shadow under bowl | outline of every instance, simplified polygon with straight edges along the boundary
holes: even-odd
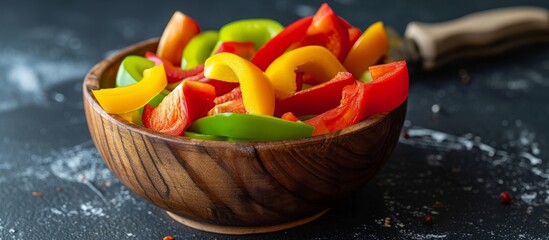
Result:
[[[229,234],[245,234],[278,231],[307,223],[319,217],[335,204],[359,188],[376,174],[389,158],[397,143],[405,117],[407,101],[391,112],[375,115],[345,129],[329,134],[302,139],[279,141],[230,142],[192,139],[187,137],[166,135],[128,122],[119,116],[105,113],[90,91],[114,86],[118,66],[126,55],[143,55],[147,51],[155,51],[159,40],[155,38],[135,44],[116,53],[94,66],[86,76],[83,86],[83,95],[86,118],[93,141],[104,161],[117,178],[134,193],[168,212],[171,217],[188,226],[206,231]]]

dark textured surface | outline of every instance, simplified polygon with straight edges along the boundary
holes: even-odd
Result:
[[[300,14],[311,14],[321,3],[317,1],[278,1],[269,2],[216,1],[125,2],[91,1],[0,1],[0,183],[0,239],[159,239],[168,234],[180,239],[491,239],[548,239],[549,227],[549,141],[547,120],[549,116],[549,47],[540,45],[525,48],[497,57],[454,65],[433,73],[412,75],[408,112],[409,138],[401,140],[388,164],[370,183],[315,222],[295,229],[257,236],[226,236],[206,233],[187,228],[170,219],[164,212],[130,193],[108,171],[91,142],[84,118],[81,96],[81,85],[84,75],[92,66],[114,50],[160,34],[173,11],[180,10],[194,17],[204,29],[215,29],[231,20],[255,17],[274,18],[285,24],[297,19]],[[475,11],[496,7],[526,4],[549,7],[548,1],[462,1],[449,3],[445,1],[375,1],[341,0],[330,3],[336,12],[363,29],[378,19],[402,32],[409,20],[442,21]],[[497,195],[502,191],[509,191],[514,198],[510,205],[502,205]],[[422,223],[425,213],[435,217],[431,227]],[[465,85],[463,78],[471,81]]]

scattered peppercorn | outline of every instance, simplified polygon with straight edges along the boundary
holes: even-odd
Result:
[[[506,191],[502,192],[501,192],[499,196],[501,201],[505,204],[509,204],[511,202],[512,198],[510,194]]]
[[[168,235],[170,236],[166,236],[162,239],[165,240],[174,240],[173,236]]]
[[[424,217],[424,224],[429,225],[429,226],[432,225],[433,221],[433,217],[431,215],[427,214]]]

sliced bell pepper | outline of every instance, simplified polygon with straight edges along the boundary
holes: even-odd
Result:
[[[323,47],[319,46],[305,46],[307,47],[298,48],[286,53],[275,60],[268,68],[265,73],[271,82],[276,94],[277,98],[286,97],[296,92],[298,88],[296,84],[296,72],[302,72],[311,76],[317,81],[322,83],[330,80],[339,72],[345,72],[346,70],[334,55],[330,51]]]
[[[186,78],[200,74],[203,72],[203,65],[201,64],[192,69],[186,70],[180,68],[175,66],[170,62],[159,57],[152,52],[148,51],[144,54],[146,58],[154,62],[156,65],[163,64],[165,69],[168,83],[174,83],[182,80]]]
[[[323,3],[313,17],[312,22],[308,29],[305,37],[292,48],[297,48],[312,45],[318,45],[323,46],[330,50],[337,58],[341,62],[345,59],[350,47],[349,32],[345,24],[332,10],[327,3]]]
[[[231,41],[227,41],[222,43],[221,44],[215,53],[215,54],[223,52],[227,52],[235,54],[248,60],[254,55],[255,51],[255,46],[253,42],[241,42]]]
[[[203,134],[187,131],[185,131],[184,134],[185,137],[193,138],[195,139],[208,140],[223,141],[227,141],[228,139],[227,137],[221,136],[211,135]]]
[[[197,35],[192,38],[184,49],[181,62],[181,68],[187,70],[192,69],[203,63],[210,55],[218,40],[219,36],[218,31],[204,31]]]
[[[312,16],[300,19],[289,25],[283,30],[270,40],[263,45],[255,54],[250,61],[264,71],[268,68],[268,67],[273,61],[284,53],[294,43],[302,39],[306,34],[307,30],[310,25],[312,21]]]
[[[143,125],[142,120],[142,110],[137,110],[129,112],[120,114],[118,115],[129,122],[139,125]],[[139,108],[142,109],[144,108]]]
[[[244,105],[243,99],[234,99],[236,100],[232,100],[217,104],[208,112],[208,116],[216,115],[216,114],[232,112],[235,113],[247,113],[247,112]]]
[[[382,65],[372,66],[369,71],[372,73],[373,81],[365,83],[356,80],[354,84],[344,87],[341,102],[339,106],[303,122],[315,127],[314,135],[319,135],[339,130],[352,125],[360,121],[365,118],[378,113],[391,111],[404,102],[408,96],[408,73],[405,61],[401,61]]]
[[[344,26],[347,28],[349,36],[349,46],[353,46],[354,44],[358,39],[361,36],[362,32],[359,28],[352,26],[348,21],[341,17],[339,17]]]
[[[229,92],[233,89],[239,86],[239,84],[238,83],[226,82],[213,79],[210,79],[205,77],[203,72],[200,73],[192,76],[190,76],[180,81],[171,83],[167,85],[166,89],[170,90],[170,91],[176,88],[181,82],[186,81],[198,81],[200,82],[209,84],[215,87],[216,92],[216,96],[220,96],[225,94]]]
[[[208,78],[231,82],[239,82],[246,111],[251,114],[264,115],[268,115],[272,116],[274,112],[275,98],[273,87],[265,74],[253,64],[245,59],[234,54],[228,53],[219,53],[207,59],[205,63],[204,75]]]
[[[253,42],[256,49],[262,46],[268,41],[280,32],[284,27],[279,23],[273,20],[269,19],[246,19],[232,22],[225,25],[220,29],[219,39],[212,53],[215,53],[219,47],[223,42],[231,41],[244,42]]]
[[[339,72],[334,78],[329,81],[295,93],[287,97],[277,99],[275,106],[275,116],[280,116],[286,112],[290,112],[299,117],[309,115],[317,115],[329,110],[338,106],[342,97],[342,90],[345,86],[353,84],[356,82],[351,73],[345,72]]]
[[[164,99],[156,108],[146,104],[143,112],[142,121],[145,127],[153,129],[160,132],[172,135],[182,135],[189,124],[199,118],[206,116],[208,111],[214,106],[213,100],[215,97],[215,90],[211,85],[194,81],[184,81],[167,96]]]
[[[281,119],[287,120],[288,121],[297,122],[299,121],[299,117],[298,119],[292,112],[287,112],[283,114],[282,113]]]
[[[135,83],[139,81],[143,78],[143,71],[150,68],[154,67],[155,63],[143,57],[135,55],[131,55],[124,58],[119,67],[116,77],[116,86],[118,87],[130,85]]]
[[[378,113],[391,111],[404,102],[408,98],[409,82],[408,69],[405,61],[399,61],[386,64],[370,66],[369,70],[373,79],[372,81],[363,85],[366,94],[367,102],[368,103],[362,115],[358,115],[359,118],[364,118]]]
[[[189,130],[196,133],[220,136],[224,136],[233,138],[255,140],[282,140],[311,137],[314,128],[301,122],[293,122],[269,116],[265,116],[237,113],[223,113],[212,116],[205,117],[197,120],[189,126]]]
[[[344,67],[357,78],[362,78],[367,69],[378,62],[384,54],[385,55],[389,49],[389,42],[382,22],[376,22],[367,28],[366,30],[354,44],[348,54],[344,62]]]
[[[157,55],[161,58],[171,62],[174,66],[180,66],[181,64],[182,54],[185,47],[190,40],[196,35],[200,33],[200,28],[196,21],[184,14],[178,11],[176,11],[172,16],[170,20],[165,28],[163,33],[160,39],[157,50]]]
[[[214,99],[214,101],[216,104],[220,104],[226,102],[239,99],[242,99],[242,93],[239,87],[235,88],[229,92],[223,95],[219,96]]]
[[[166,75],[165,74],[163,65],[159,65],[143,71],[143,80],[127,86],[106,89],[94,90],[92,92],[98,102],[107,113],[116,114],[124,113],[136,110],[142,107],[161,92],[167,85]]]
[[[140,56],[132,55],[125,57],[121,63],[117,73],[116,82],[116,87],[121,87],[126,86],[137,83],[142,80],[143,76],[143,71],[147,69],[151,68],[155,66],[155,62],[146,59]],[[160,103],[165,96],[169,94],[169,91],[165,90],[161,92],[147,103],[155,107]],[[139,117],[141,113],[139,110]]]

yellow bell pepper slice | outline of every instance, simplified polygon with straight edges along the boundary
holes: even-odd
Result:
[[[121,114],[136,110],[142,107],[162,91],[167,85],[167,81],[163,65],[159,65],[143,71],[143,80],[127,86],[96,90],[91,90],[98,102],[107,113],[114,114]]]
[[[143,126],[142,119],[142,112],[138,110],[134,110],[136,111],[132,111],[120,114],[118,115],[129,122],[139,125]]]
[[[344,65],[347,70],[352,73],[354,77],[360,79],[370,66],[375,65],[381,58],[384,55],[389,51],[389,42],[382,22],[378,21],[368,27],[351,48],[344,62]]]
[[[275,100],[274,90],[267,76],[257,67],[254,64],[243,58],[231,53],[224,52],[216,54],[207,59],[205,63],[204,72],[205,77],[222,81],[231,82],[239,82],[243,99],[244,107],[249,114],[272,116],[274,114]]]
[[[336,57],[326,48],[319,46],[312,45],[295,49],[284,54],[270,64],[265,73],[269,78],[274,89],[276,97],[284,97],[295,93],[297,89],[296,80],[296,71],[305,73],[314,78],[317,82],[322,83],[328,81],[340,72],[345,72],[346,70]]]

